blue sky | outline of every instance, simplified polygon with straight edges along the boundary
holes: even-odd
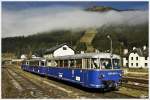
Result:
[[[10,2],[12,1],[7,2],[9,1],[5,2],[3,0],[2,4],[2,8],[4,9],[11,10],[19,10],[32,8],[45,7],[56,7],[60,6],[67,7],[79,7],[84,8],[94,6],[109,6],[117,9],[124,10],[129,9],[133,9],[148,10],[148,2],[146,1],[128,1],[120,2],[116,1],[118,2],[113,1],[101,2],[103,1],[93,2],[95,1],[91,2],[55,2],[57,1],[53,2],[45,2],[47,1],[43,2]]]

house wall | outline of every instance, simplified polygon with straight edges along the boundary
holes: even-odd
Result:
[[[140,62],[140,56],[136,53],[130,53],[129,58],[129,67],[137,68],[142,66],[139,65],[141,65]],[[132,60],[132,58],[133,58],[133,59]],[[136,59],[137,58],[139,59]]]
[[[146,61],[145,57],[141,57],[140,63],[143,68],[147,68],[148,66],[148,59],[149,59],[148,57]],[[147,66],[145,66],[145,63],[147,63]]]
[[[140,56],[136,53],[130,53],[127,61],[126,58],[123,58],[123,65],[124,67],[135,68],[142,68],[140,67],[144,68],[147,68],[148,66],[148,59],[149,59],[148,57],[146,61],[145,57],[142,57]],[[128,63],[128,66],[126,66],[126,63]],[[147,66],[144,64],[147,63]],[[133,60],[132,58],[133,56]],[[138,59],[137,60],[137,58],[138,58]]]
[[[73,50],[69,47],[66,45],[65,45],[61,47],[56,50],[52,53],[48,54],[44,54],[44,56],[42,57],[46,58],[50,58],[60,56],[70,55],[74,55],[75,54],[74,50]],[[65,48],[66,48],[66,50],[62,49]]]
[[[66,45],[65,45],[60,48],[54,51],[53,55],[55,56],[53,57],[59,56],[72,55],[76,54],[75,53],[74,50],[73,50],[69,47]],[[65,48],[66,48],[66,50],[62,49]]]

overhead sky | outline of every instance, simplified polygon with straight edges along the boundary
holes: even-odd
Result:
[[[148,22],[148,2],[126,2],[99,2],[48,2],[9,2],[3,1],[2,4],[2,37],[25,36],[36,33],[45,31],[49,31],[59,29],[70,29],[83,28],[96,27],[100,27],[105,24],[113,24],[111,23],[119,24],[126,23],[130,25],[140,24],[143,23]],[[122,10],[133,9],[137,9],[140,11],[131,11],[121,12],[111,11],[103,13],[99,13],[95,12],[94,13],[85,11],[82,9],[86,8],[91,7],[94,6],[107,6],[112,7],[116,9]]]
[[[111,7],[123,10],[128,9],[148,9],[148,2],[140,2],[136,1],[138,2],[133,1],[135,2],[129,1],[131,2],[127,1],[129,2],[125,1],[127,2],[123,1],[125,2],[101,2],[103,1],[99,2],[101,1],[97,2],[58,2],[54,1],[56,2],[4,2],[3,1],[2,6],[4,9],[15,10],[19,10],[32,8],[43,7],[50,7],[59,6],[63,6],[78,7],[76,6],[81,7],[82,7],[86,8],[84,7],[97,6],[111,6]]]

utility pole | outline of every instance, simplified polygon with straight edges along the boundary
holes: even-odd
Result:
[[[112,51],[113,53],[112,48],[112,40],[110,36],[111,35],[107,35],[107,37],[110,41],[110,52],[111,56],[110,54],[111,60],[112,70],[113,68],[113,59],[112,58],[113,56]]]

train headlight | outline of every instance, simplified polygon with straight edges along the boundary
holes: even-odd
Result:
[[[104,73],[103,75],[102,73],[99,78],[101,79],[105,77]]]

